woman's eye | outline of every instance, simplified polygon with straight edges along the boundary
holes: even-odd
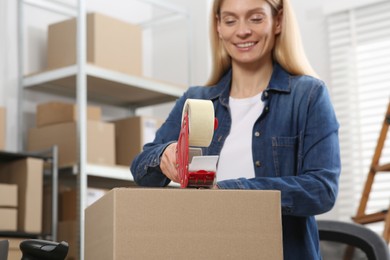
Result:
[[[232,18],[226,18],[225,20],[224,18],[224,23],[227,25],[233,25],[236,21],[236,19]]]
[[[263,21],[263,17],[253,17],[249,19],[251,20],[250,21],[254,23],[261,23]]]

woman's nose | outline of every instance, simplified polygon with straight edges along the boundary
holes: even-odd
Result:
[[[249,27],[247,23],[243,22],[240,22],[237,33],[237,36],[243,38],[247,37],[247,36],[251,35],[252,31],[250,27]]]

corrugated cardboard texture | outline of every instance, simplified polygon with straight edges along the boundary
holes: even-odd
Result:
[[[28,151],[34,151],[48,149],[54,145],[58,145],[59,155],[59,167],[75,165],[78,161],[77,136],[77,123],[63,123],[43,127],[30,129],[28,139]],[[115,165],[115,133],[114,124],[95,121],[88,121],[87,126],[87,161],[92,164],[111,165]]]
[[[0,183],[0,207],[16,207],[18,206],[17,197],[17,192],[18,186],[14,184],[10,184]]]
[[[1,107],[0,108],[0,150],[4,150],[5,149],[6,131],[6,112],[5,108]]]
[[[41,127],[49,125],[71,122],[76,122],[78,117],[77,114],[77,107],[75,104],[71,104],[59,102],[50,102],[48,103],[40,104],[37,106],[36,123],[36,127]],[[101,108],[94,106],[87,106],[87,119],[94,121],[101,121]]]
[[[115,125],[116,164],[120,165],[129,166],[133,160],[135,156],[141,152],[142,148],[145,143],[153,141],[155,136],[156,132],[162,124],[163,120],[151,117],[144,117],[136,116],[114,121]]]
[[[42,210],[43,176],[43,160],[32,158],[19,160],[3,164],[0,167],[0,181],[18,185],[18,231],[33,233],[41,233],[42,229]]]
[[[91,63],[97,66],[139,76],[142,76],[142,31],[141,27],[131,24],[100,14],[94,13],[87,14],[87,62]],[[48,59],[47,63],[49,69],[57,68],[76,64],[76,19],[72,19],[50,25],[48,31]]]
[[[259,259],[272,260],[283,259],[280,202],[280,193],[276,191],[255,191],[172,189],[115,189],[86,210],[86,260],[135,259]]]

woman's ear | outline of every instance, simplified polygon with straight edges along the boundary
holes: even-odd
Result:
[[[283,9],[281,9],[280,11],[279,9],[277,16],[276,14],[275,23],[275,35],[277,35],[281,33],[282,29],[283,13]]]
[[[220,39],[222,38],[221,35],[221,31],[220,33],[221,27],[221,25],[219,15],[216,15],[216,16],[215,20],[216,18],[217,29],[216,27],[218,35]]]

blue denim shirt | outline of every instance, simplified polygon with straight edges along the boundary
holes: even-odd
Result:
[[[326,87],[322,81],[308,76],[295,76],[288,73],[279,65],[275,63],[272,77],[267,88],[262,95],[264,110],[254,125],[252,141],[253,165],[255,172],[255,178],[251,179],[240,178],[218,182],[219,189],[244,189],[277,190],[281,191],[284,259],[311,260],[320,259],[318,230],[314,216],[329,211],[334,205],[338,191],[338,181],[341,170],[338,135],[339,126]],[[229,96],[232,74],[230,70],[220,81],[217,85],[210,87],[192,87],[178,100],[166,121],[158,131],[154,142],[145,145],[143,152],[136,157],[130,167],[136,183],[143,186],[166,186],[170,181],[162,173],[159,167],[160,157],[167,145],[178,140],[181,123],[181,116],[184,103],[187,98],[211,100],[214,104],[215,114],[219,123],[210,146],[203,149],[203,155],[218,155],[230,130],[231,124],[231,119],[229,111]]]

